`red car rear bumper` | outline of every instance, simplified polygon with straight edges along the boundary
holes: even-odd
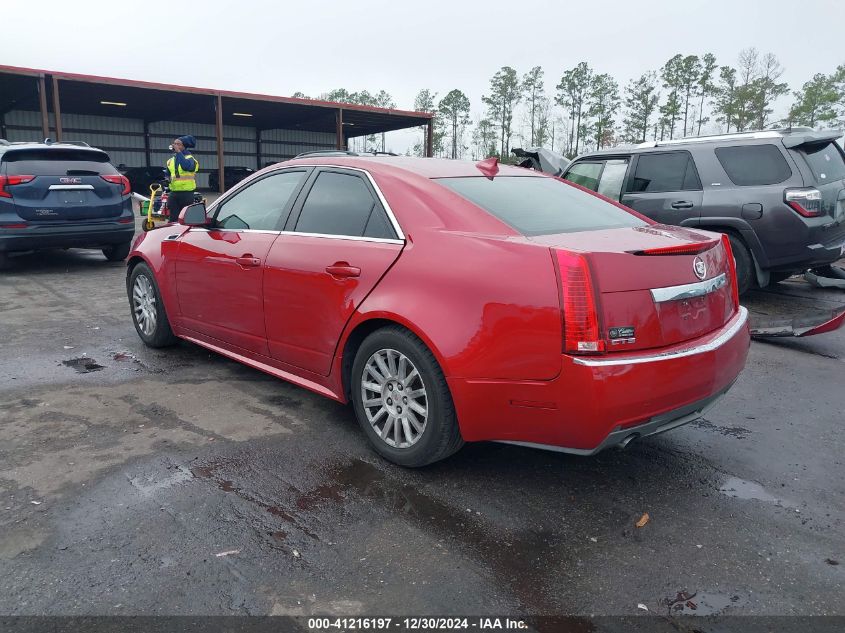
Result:
[[[517,381],[450,378],[449,382],[464,439],[468,441],[493,440],[523,443],[588,455],[611,445],[625,444],[627,440],[665,431],[698,418],[728,390],[744,367],[750,342],[746,308],[741,308],[734,318],[722,328],[703,337],[656,353],[647,351],[634,354],[617,354],[593,357],[562,355],[562,370],[552,381]]]

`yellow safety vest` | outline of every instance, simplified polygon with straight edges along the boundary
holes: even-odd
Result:
[[[177,173],[177,167],[175,163],[175,157],[171,157],[167,162],[167,167],[170,177],[170,182],[169,189],[172,191],[194,191],[196,188],[196,176],[199,169],[199,162],[195,159],[195,168],[192,172],[183,171],[180,167]],[[186,155],[186,158],[194,158],[192,155]]]

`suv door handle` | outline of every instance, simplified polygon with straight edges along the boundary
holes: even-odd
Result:
[[[261,263],[261,259],[257,258],[250,254],[245,254],[235,260],[240,266],[249,268],[254,267],[258,267]]]
[[[351,266],[346,262],[337,262],[334,264],[326,267],[325,271],[334,277],[345,278],[360,277],[361,269],[357,267]]]
[[[672,209],[688,209],[693,208],[694,204],[688,201],[676,201],[671,204]]]

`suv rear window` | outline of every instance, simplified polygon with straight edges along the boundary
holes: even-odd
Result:
[[[740,186],[757,186],[779,184],[790,178],[793,173],[777,146],[770,144],[748,145],[715,148],[715,154],[733,184]]]
[[[435,179],[438,183],[452,190],[495,216],[526,236],[574,232],[591,230],[643,226],[648,224],[635,216],[601,199],[556,179],[543,177],[517,177],[499,176],[491,180],[480,176],[476,177],[443,178]]]
[[[834,142],[830,142],[825,144],[819,145],[804,146],[799,149],[805,156],[810,168],[819,184],[824,184],[837,181],[845,178],[845,161]]]
[[[109,163],[109,156],[104,152],[93,150],[65,149],[31,149],[7,151],[2,157],[8,175],[32,175],[36,176],[67,175],[92,175],[115,174],[119,173],[115,167]]]

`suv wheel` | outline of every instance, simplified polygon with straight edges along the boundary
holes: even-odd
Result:
[[[419,467],[444,459],[458,450],[463,444],[451,395],[443,373],[431,351],[415,336],[398,325],[378,330],[367,337],[356,354],[350,382],[355,413],[360,425],[377,452],[390,461],[403,466]]]
[[[146,345],[155,348],[173,345],[178,341],[170,326],[156,281],[150,268],[144,263],[140,263],[133,268],[129,278],[128,292],[132,318],[136,330],[139,336]]]
[[[742,240],[738,237],[732,234],[728,234],[735,261],[739,294],[743,295],[755,285],[755,276],[753,260],[749,251]]]
[[[131,241],[103,248],[102,251],[107,260],[113,262],[125,260],[131,249]]]

